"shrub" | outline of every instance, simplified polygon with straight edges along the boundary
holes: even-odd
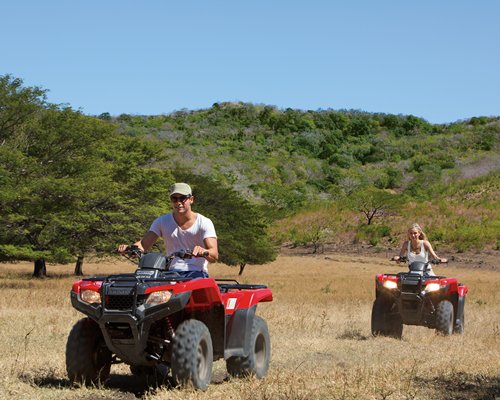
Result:
[[[370,245],[374,246],[380,243],[383,238],[390,238],[391,234],[390,226],[374,224],[366,225],[363,224],[358,227],[356,235],[356,239],[370,243]]]

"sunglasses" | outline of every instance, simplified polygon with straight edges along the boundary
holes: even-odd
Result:
[[[175,203],[179,202],[183,203],[192,196],[190,195],[183,195],[179,196],[172,196],[170,197],[171,201]]]

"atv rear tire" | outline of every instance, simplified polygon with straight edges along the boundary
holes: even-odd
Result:
[[[394,302],[379,295],[375,300],[373,304],[371,319],[371,330],[373,336],[386,336],[401,339],[403,328],[403,324],[400,315],[394,312],[396,306]]]
[[[205,324],[198,320],[190,319],[183,322],[177,327],[173,341],[172,346],[171,366],[172,374],[175,384],[185,386],[191,383],[195,389],[206,390],[211,380],[212,375],[213,353],[213,349],[211,337],[209,330]]]
[[[92,319],[85,318],[78,321],[73,327],[68,337],[66,348],[66,369],[70,381],[87,385],[98,385],[103,383],[108,379],[110,371],[112,354],[106,346],[99,326]]]
[[[452,335],[454,328],[454,309],[453,304],[447,300],[443,300],[438,303],[436,311],[436,332],[440,333],[446,336]]]
[[[232,376],[241,377],[252,375],[260,379],[266,375],[269,367],[271,346],[268,328],[266,322],[261,318],[255,315],[253,322],[250,343],[250,354],[246,357],[231,357],[228,359],[226,364],[228,373]]]

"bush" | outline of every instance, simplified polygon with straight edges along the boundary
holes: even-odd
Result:
[[[360,241],[368,242],[370,245],[374,246],[380,243],[383,238],[389,238],[390,240],[391,232],[390,227],[383,225],[372,224],[368,225],[363,224],[358,227],[356,235],[356,239]]]

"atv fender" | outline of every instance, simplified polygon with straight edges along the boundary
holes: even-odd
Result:
[[[231,357],[246,357],[249,355],[251,348],[251,342],[250,344],[252,328],[256,310],[256,305],[252,306],[252,307],[235,310],[231,315],[226,315],[226,342],[224,354],[224,358],[227,359]]]
[[[461,320],[462,322],[464,317],[465,297],[463,296],[459,296],[458,299],[457,303],[456,316],[455,314],[456,324],[458,324]]]
[[[462,298],[467,294],[468,290],[467,286],[459,284],[457,288],[458,294],[460,299],[461,298]]]

